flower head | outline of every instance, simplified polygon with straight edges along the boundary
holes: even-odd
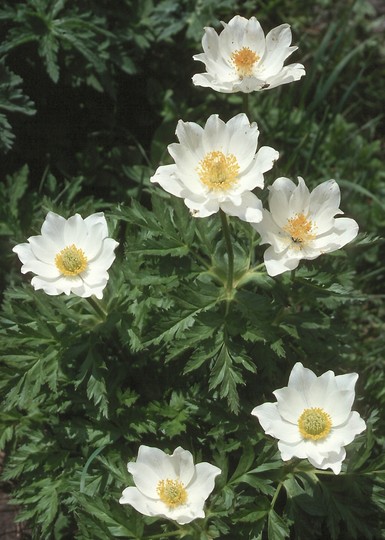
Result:
[[[344,447],[354,440],[355,436],[365,430],[366,426],[364,421],[357,412],[351,410],[355,395],[354,388],[359,375],[353,373],[336,376],[331,370],[318,377],[309,369],[305,368],[299,361],[294,366],[289,378],[288,386],[272,392],[277,399],[277,403],[265,403],[254,408],[251,414],[256,415],[265,433],[279,439],[278,445],[283,461],[296,457],[303,459],[307,458],[314,467],[321,469],[331,468],[336,475],[340,472],[342,463],[346,455]]]
[[[94,295],[100,299],[109,277],[107,272],[115,258],[114,251],[118,244],[114,239],[108,237],[107,223],[103,213],[95,213],[84,219],[78,214],[66,219],[59,215],[49,211],[42,226],[41,235],[28,237],[28,243],[17,244],[13,249],[23,264],[21,268],[22,273],[32,272],[36,274],[31,281],[32,286],[37,290],[41,289],[49,295],[70,294],[71,292],[81,297],[87,297]]]
[[[167,192],[184,199],[185,203],[195,217],[207,217],[217,212],[220,208],[229,215],[237,216],[245,221],[256,222],[262,220],[262,203],[251,191],[256,187],[263,188],[264,182],[263,173],[271,169],[274,162],[278,157],[278,152],[271,147],[262,147],[256,154],[259,132],[256,123],[250,124],[246,114],[240,113],[225,123],[215,114],[209,117],[204,128],[195,123],[179,121],[176,131],[177,136],[180,142],[169,145],[168,150],[176,163],[159,167],[150,182],[159,183]]]
[[[171,455],[165,454],[162,450],[142,445],[139,449],[136,462],[129,462],[127,466],[128,470],[133,476],[135,487],[127,487],[123,492],[119,502],[123,504],[129,504],[142,514],[149,516],[162,516],[174,520],[180,524],[186,524],[197,518],[206,517],[203,509],[204,503],[214,488],[215,478],[222,471],[217,467],[205,462],[194,465],[192,453],[179,447]]]
[[[334,251],[342,247],[355,238],[358,232],[358,224],[351,218],[335,218],[335,215],[344,213],[339,209],[340,199],[340,190],[338,184],[333,180],[326,181],[319,185],[310,193],[303,179],[299,177],[297,186],[287,178],[281,177],[276,180],[269,189],[269,202],[270,212],[263,209],[263,218],[261,222],[252,226],[261,234],[261,243],[267,243],[271,246],[264,252],[264,260],[268,274],[274,276],[297,267],[301,259],[313,260],[322,254]]]
[[[265,36],[258,20],[254,17],[247,19],[238,15],[230,20],[228,24],[222,23],[225,29],[218,35],[212,27],[205,28],[205,33],[202,41],[203,53],[194,56],[193,58],[204,63],[208,72],[194,75],[193,82],[196,86],[210,87],[217,91],[226,93],[239,92],[249,93],[255,91],[268,89],[300,79],[305,73],[304,65],[296,63],[283,67],[285,59],[298,48],[290,45],[292,37],[290,28],[288,24],[283,24],[273,29]]]

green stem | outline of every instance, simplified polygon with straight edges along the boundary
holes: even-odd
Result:
[[[243,93],[243,111],[247,116],[249,119],[250,121],[249,114],[249,94],[247,93]]]
[[[281,481],[278,485],[275,493],[272,499],[271,504],[271,508],[274,509],[275,504],[279,494],[283,486],[283,482]]]
[[[227,286],[226,287],[229,294],[232,291],[233,287],[234,262],[234,254],[231,239],[229,224],[227,219],[227,215],[220,209],[219,211],[221,219],[222,225],[222,229],[224,236],[228,258]]]
[[[108,313],[97,299],[91,296],[92,297],[87,297],[86,299],[88,302],[101,318],[104,320],[107,318]]]

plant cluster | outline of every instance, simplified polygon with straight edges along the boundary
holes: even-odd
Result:
[[[249,540],[383,538],[385,501],[383,332],[382,249],[384,175],[379,155],[381,128],[373,106],[380,88],[369,67],[385,68],[370,3],[349,1],[348,9],[325,0],[305,9],[302,1],[259,2],[256,20],[255,2],[123,1],[119,12],[107,1],[22,0],[3,4],[0,22],[6,38],[1,46],[0,119],[5,181],[0,187],[0,239],[4,257],[0,341],[0,448],[6,455],[1,481],[26,524],[26,536],[36,539],[177,538],[208,540],[214,538]],[[287,62],[291,53],[304,64]]]

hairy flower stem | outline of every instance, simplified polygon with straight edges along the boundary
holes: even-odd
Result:
[[[247,93],[243,93],[242,99],[243,101],[243,111],[247,116],[249,119],[249,94]]]
[[[220,209],[219,211],[221,219],[222,225],[222,229],[224,236],[228,258],[227,283],[226,288],[229,295],[233,289],[234,260],[234,254],[232,245],[229,225],[226,214]]]
[[[107,317],[108,313],[97,299],[91,296],[86,298],[87,301],[101,318],[104,321]]]
[[[279,494],[283,486],[283,482],[281,481],[278,485],[271,502],[271,509],[274,509],[275,504]]]

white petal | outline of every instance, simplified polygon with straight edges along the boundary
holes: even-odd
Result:
[[[289,202],[292,194],[296,188],[295,184],[289,179],[284,177],[280,177],[269,187],[269,208],[274,220],[278,226],[283,227],[286,225],[291,213]]]
[[[280,451],[282,460],[287,461],[294,457],[299,457],[297,458],[303,459],[307,458],[307,451],[305,446],[303,440],[297,443],[293,443],[291,444],[280,440],[278,443],[278,447]]]
[[[330,452],[327,457],[319,460],[314,460],[316,459],[309,458],[309,462],[316,468],[324,470],[328,468],[332,469],[335,474],[339,474],[341,470],[342,463],[346,456],[346,452],[344,448],[340,448],[337,452]]]
[[[118,500],[120,504],[129,504],[142,514],[148,516],[162,515],[163,505],[161,505],[159,501],[149,499],[142,494],[137,488],[133,487],[129,487],[123,490],[122,497]]]
[[[289,55],[297,49],[297,47],[290,47],[292,36],[290,26],[287,24],[283,24],[271,30],[266,36],[266,44],[265,53],[258,67],[258,72],[263,76],[268,77],[277,74],[282,68],[284,62]]]
[[[320,235],[332,228],[334,223],[334,217],[336,214],[343,213],[339,210],[340,198],[340,190],[338,184],[333,180],[329,180],[317,186],[312,192],[310,196],[310,202],[309,209],[311,217],[315,222],[317,227],[317,235]]]
[[[59,246],[54,242],[46,235],[35,236],[29,237],[28,241],[31,247],[31,249],[35,257],[41,261],[50,264],[54,264],[55,257],[61,250],[61,246]]]
[[[239,205],[234,204],[233,200],[229,199],[225,201],[220,203],[220,208],[229,215],[238,217],[244,221],[256,223],[262,220],[262,204],[260,200],[251,192],[248,191],[241,194],[241,201]]]
[[[170,459],[172,462],[177,476],[182,483],[187,486],[195,474],[195,470],[192,453],[180,447],[179,448],[175,449]]]
[[[256,123],[251,124],[245,114],[241,113],[232,118],[227,124],[227,128],[229,132],[229,138],[226,153],[234,154],[240,167],[240,174],[242,175],[251,165],[255,155],[258,141],[259,131]]]
[[[256,52],[261,59],[265,51],[265,43],[266,41],[264,33],[259,22],[255,17],[251,17],[247,22],[245,31],[243,37],[243,46],[247,47]]]
[[[286,420],[294,424],[297,424],[299,418],[302,413],[307,406],[306,396],[295,388],[289,386],[279,389],[275,390],[273,393],[277,399],[277,406],[279,414]]]
[[[84,222],[82,218],[79,214],[75,214],[66,220],[64,227],[63,236],[65,245],[68,246],[74,244],[77,246],[82,244],[87,235],[87,227]]]
[[[314,381],[316,381],[317,377],[313,371],[307,368],[305,368],[301,362],[297,362],[293,367],[289,377],[288,386],[295,388],[298,392],[304,394],[305,397],[308,390]]]
[[[206,500],[214,489],[216,476],[220,475],[222,471],[217,467],[206,462],[200,462],[195,467],[195,473],[187,487],[190,504],[190,498],[192,503],[195,501],[202,502]]]
[[[282,273],[293,270],[298,266],[300,259],[298,258],[291,258],[287,251],[280,253],[276,253],[272,247],[269,247],[264,254],[264,261],[266,268],[268,274],[273,277]]]
[[[107,237],[108,235],[108,229],[107,222],[106,220],[103,212],[99,212],[90,215],[84,219],[84,224],[85,222],[88,232],[90,235],[92,230],[96,225],[101,226],[102,232],[103,233],[101,233],[103,237]]]
[[[176,130],[176,134],[181,145],[185,147],[190,150],[190,152],[199,156],[202,146],[203,128],[196,123],[192,122],[185,122],[179,119]]]
[[[61,274],[56,266],[52,264],[48,264],[44,262],[37,260],[30,259],[29,261],[25,263],[21,269],[22,273],[32,272],[43,278],[54,279],[59,278]]]
[[[156,181],[162,185],[166,191],[182,197],[191,192],[197,194],[201,194],[205,192],[205,187],[200,180],[198,172],[200,162],[204,157],[204,151],[201,152],[199,157],[192,154],[190,150],[179,144],[175,143],[168,146],[169,153],[175,161],[176,168],[167,170],[164,168],[168,166],[163,166],[163,171],[158,170],[155,174],[152,181]],[[167,179],[167,183],[162,184],[161,178],[158,177],[158,171],[164,174],[168,172],[172,171],[171,178],[178,183],[181,187],[176,186],[176,192],[171,192],[170,185],[169,175]]]
[[[354,392],[356,382],[357,382],[358,378],[358,374],[353,372],[354,373],[350,373],[341,375],[337,375],[335,378],[336,383],[339,390],[351,391]]]
[[[263,188],[264,184],[264,180],[263,173],[271,169],[279,156],[278,152],[272,148],[267,147],[260,148],[250,164],[249,168],[242,174],[241,181],[243,189],[252,190],[256,187]]]
[[[336,218],[334,222],[333,228],[323,235],[318,237],[312,242],[312,246],[317,249],[319,249],[321,253],[326,253],[334,251],[341,248],[351,241],[357,236],[359,228],[357,223],[355,220],[348,218]]]
[[[267,402],[258,406],[257,406],[252,410],[251,414],[257,417],[262,427],[266,434],[270,434],[276,438],[276,433],[271,433],[271,427],[273,423],[281,418],[277,407],[277,403]]]
[[[48,237],[61,249],[65,248],[64,237],[64,230],[66,219],[59,215],[49,211],[41,228],[41,234]]]
[[[217,199],[210,199],[202,200],[202,202],[199,202],[191,197],[185,199],[185,203],[187,207],[191,210],[192,217],[202,218],[207,217],[219,211],[219,203]]]
[[[186,196],[187,192],[186,188],[178,177],[177,172],[177,168],[175,164],[170,164],[172,165],[161,166],[157,169],[155,173],[149,180],[153,183],[158,183],[164,190],[173,195],[178,197],[182,197]]]
[[[46,278],[39,276],[34,276],[31,281],[31,285],[37,290],[44,290],[45,293],[51,295],[57,295],[63,293],[67,295],[71,293],[73,288],[82,287],[82,282],[81,278],[77,276],[69,277],[60,277],[56,279],[52,279]]]
[[[154,499],[159,499],[157,492],[157,486],[162,479],[175,479],[175,476],[171,470],[168,476],[162,476],[162,471],[156,469],[147,463],[137,461],[136,463],[132,462],[127,465],[128,470],[133,476],[136,487],[147,497]]]
[[[306,400],[309,407],[318,407],[325,408],[329,403],[329,395],[337,390],[337,386],[335,382],[335,377],[334,373],[330,370],[313,380],[311,384],[306,391],[307,400]]]
[[[289,204],[290,213],[289,218],[293,217],[294,215],[303,213],[306,217],[309,211],[310,193],[304,181],[301,177],[298,177],[298,185],[293,192],[290,197]]]
[[[120,243],[111,238],[105,238],[102,243],[101,248],[99,252],[94,258],[88,260],[88,265],[92,271],[105,271],[109,269],[116,257],[114,251]]]
[[[366,425],[365,421],[361,418],[358,412],[352,411],[346,422],[342,425],[340,425],[334,430],[336,439],[338,438],[339,443],[344,446],[351,443],[358,434],[362,433],[366,429]]]
[[[157,472],[160,478],[168,478],[172,479],[175,478],[175,471],[170,460],[170,456],[161,450],[157,448],[153,447],[149,447],[145,445],[141,445],[139,448],[136,463],[143,463]],[[127,466],[130,472],[129,466],[131,466],[129,463]]]
[[[285,66],[276,74],[271,76],[267,76],[265,80],[265,87],[262,88],[262,90],[272,89],[278,86],[296,81],[303,77],[305,74],[305,69],[303,65],[298,63],[294,63],[289,65]]]
[[[272,245],[273,249],[276,253],[280,253],[287,249],[291,242],[288,236],[276,223],[273,218],[271,213],[263,208],[262,213],[262,221],[256,224],[251,225],[257,230],[261,237],[261,244],[268,243]]]
[[[226,124],[221,120],[217,114],[213,114],[208,118],[204,127],[204,131],[202,137],[202,145],[205,153],[208,153],[212,151],[221,151],[227,153],[228,144],[230,136],[229,130],[226,128]]]

